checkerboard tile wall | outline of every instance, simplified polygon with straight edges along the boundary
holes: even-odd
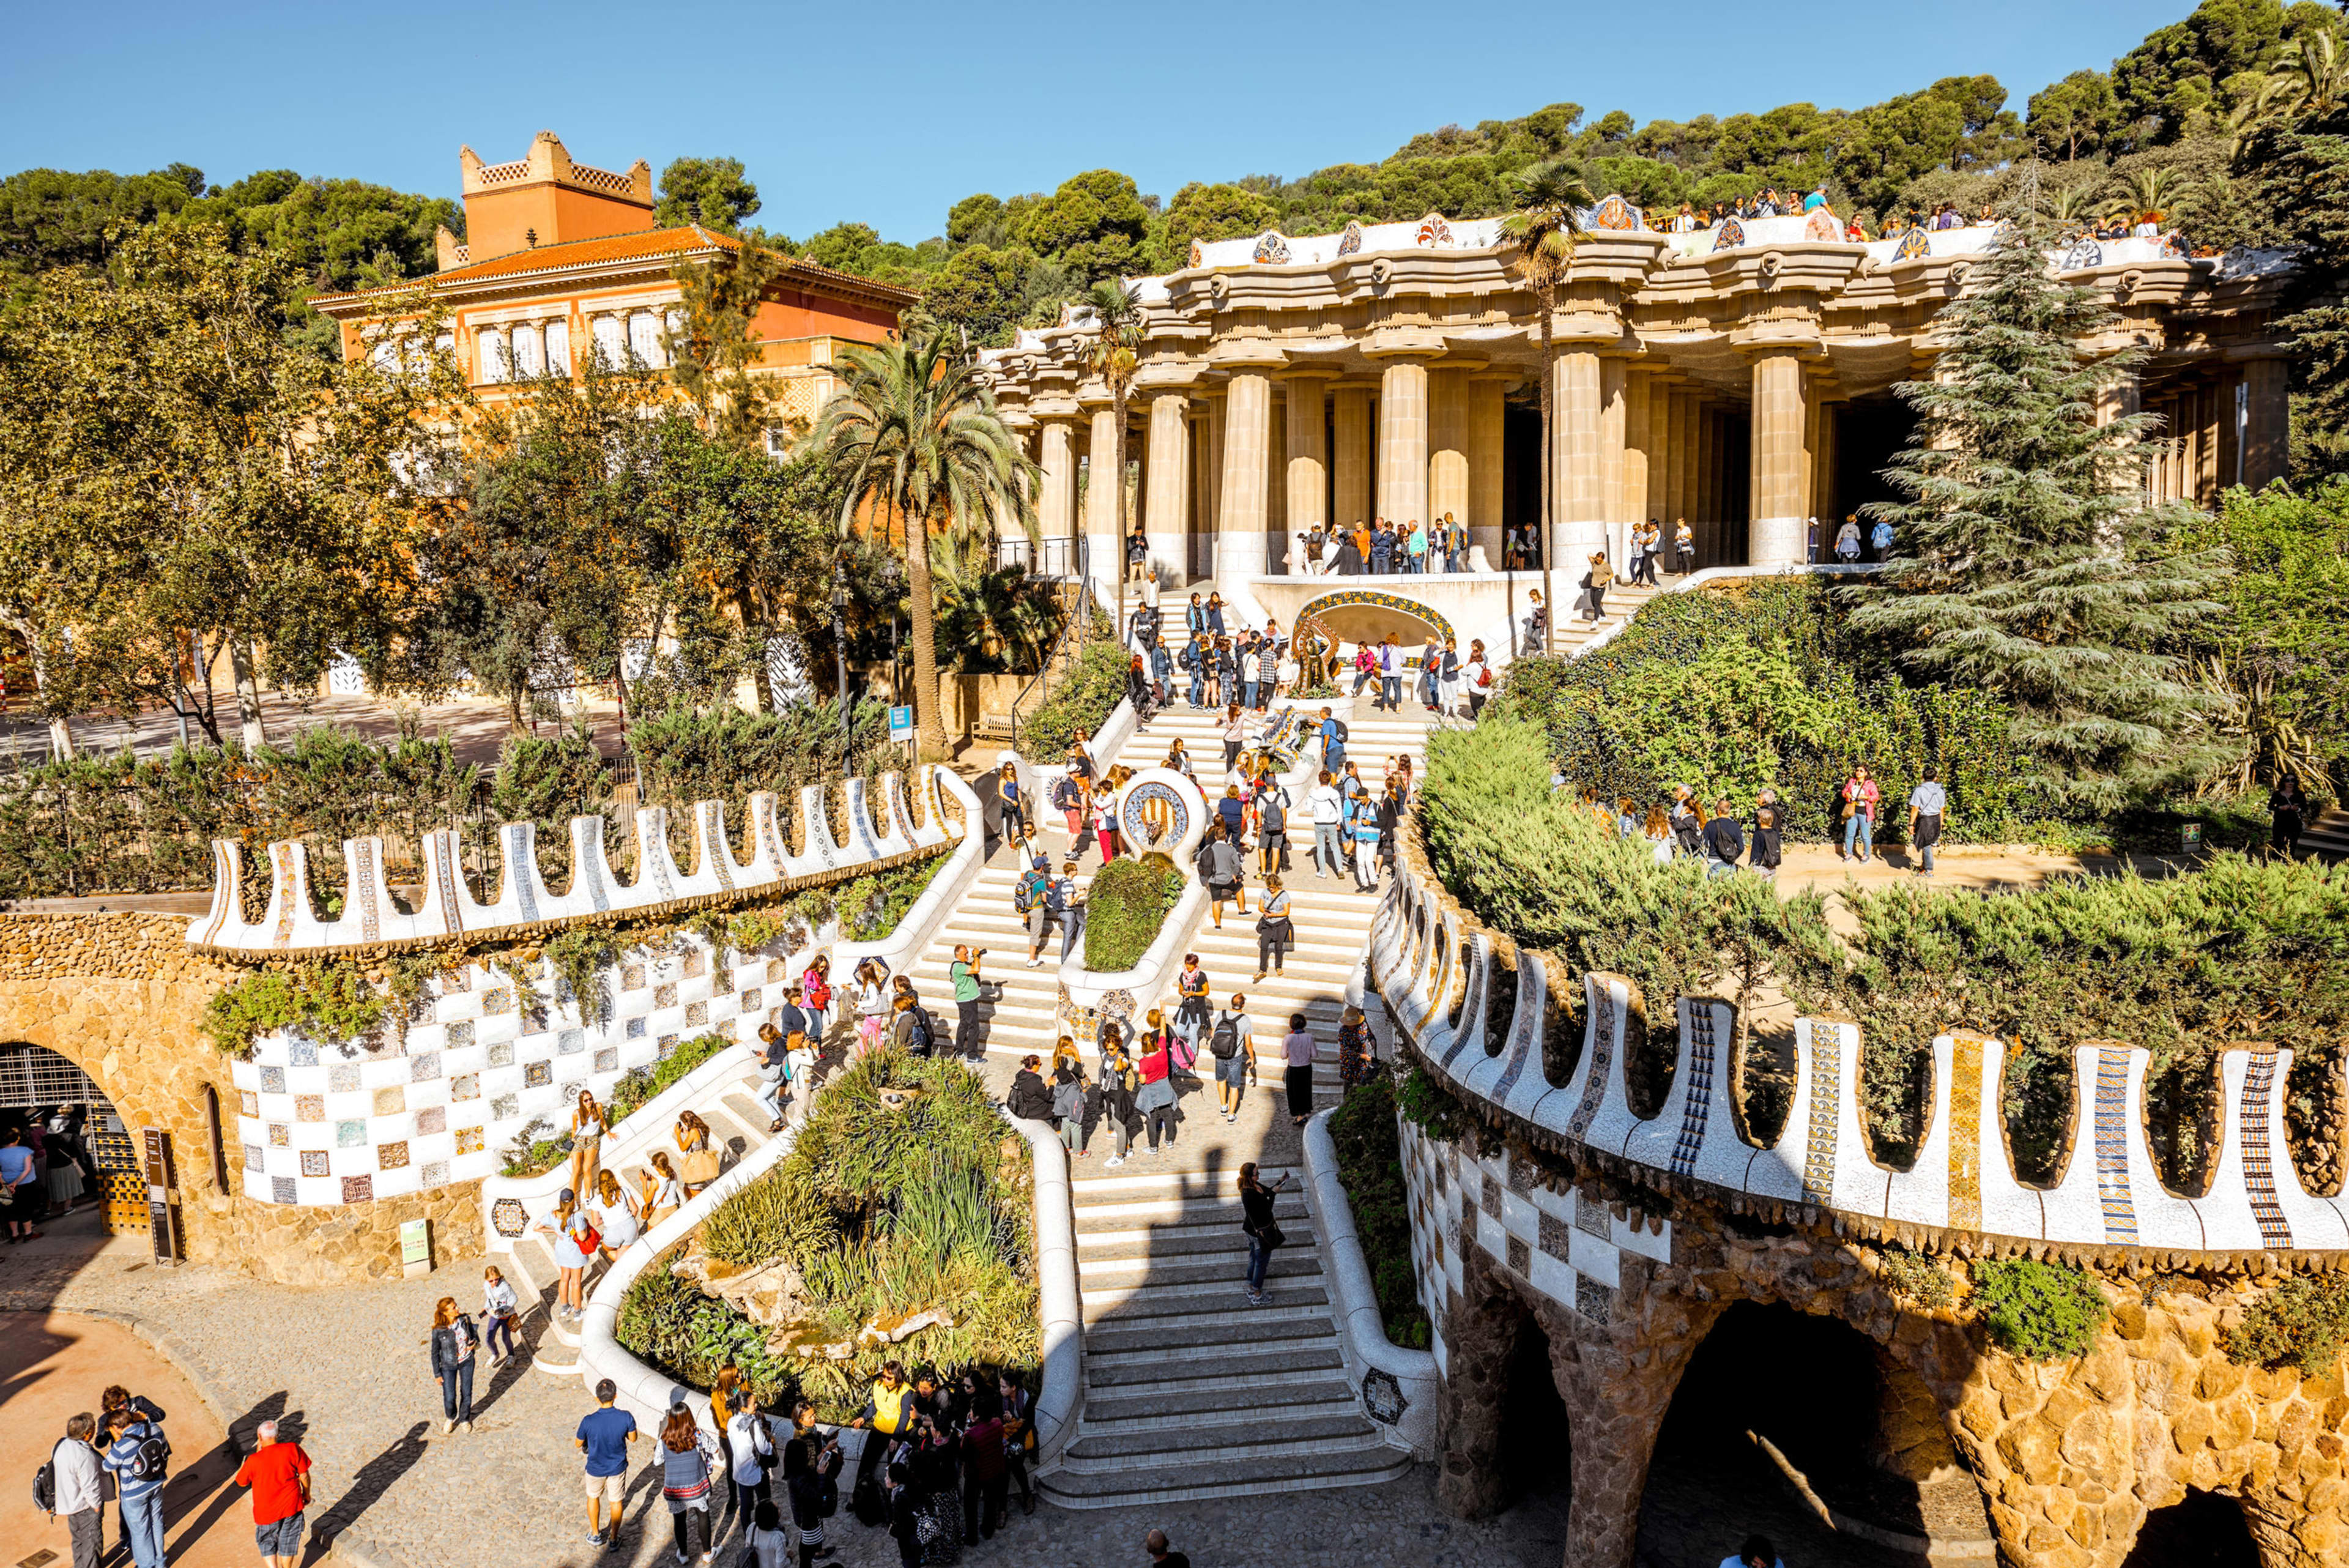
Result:
[[[245,1195],[260,1202],[324,1207],[398,1196],[496,1174],[504,1150],[533,1118],[564,1126],[578,1085],[605,1100],[621,1075],[651,1064],[681,1040],[709,1032],[747,1040],[762,1014],[738,1007],[728,964],[712,962],[707,943],[688,934],[675,953],[627,965],[608,987],[613,1012],[601,1025],[582,1019],[544,960],[527,973],[470,965],[429,982],[402,1034],[382,1036],[373,1049],[308,1041],[279,1031],[260,1039],[250,1060],[233,1063]],[[517,1006],[516,986],[536,992],[538,1007]],[[757,957],[737,955],[737,964],[757,965]]]

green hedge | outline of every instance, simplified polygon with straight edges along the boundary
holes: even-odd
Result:
[[[1419,1297],[1412,1244],[1408,1195],[1402,1161],[1394,1082],[1389,1072],[1381,1069],[1349,1093],[1329,1120],[1341,1179],[1378,1299],[1385,1332],[1392,1344],[1423,1349],[1432,1343],[1431,1325]]]
[[[2110,1311],[2099,1289],[2085,1271],[2075,1265],[2026,1260],[1975,1261],[1969,1266],[1974,1287],[1970,1304],[1995,1345],[2012,1355],[2039,1361],[2069,1360],[2083,1355],[2094,1343]]]
[[[1478,918],[1552,960],[1569,1007],[1579,1011],[1580,975],[1597,969],[1626,974],[1641,988],[1651,1020],[1670,1021],[1677,996],[1726,995],[1745,1016],[1765,990],[1781,991],[1808,1013],[1852,1016],[1862,1025],[1861,1111],[1879,1157],[1898,1165],[1913,1156],[1932,1038],[1964,1028],[2003,1039],[2011,1051],[2003,1108],[2023,1174],[2047,1179],[2072,1113],[2072,1048],[2093,1038],[2123,1039],[2152,1049],[2147,1115],[2166,1178],[2183,1190],[2198,1182],[2210,1155],[2199,1133],[2218,1050],[2257,1037],[2304,1044],[2287,1098],[2287,1124],[2298,1140],[2312,1137],[2349,1036],[2349,868],[2215,854],[2199,871],[2153,880],[2131,875],[2058,880],[2037,889],[1994,895],[1910,884],[1842,891],[1851,935],[1838,938],[1816,891],[1782,900],[1772,885],[1750,874],[1709,880],[1692,859],[1655,866],[1643,841],[1623,841],[1546,784],[1546,738],[1522,721],[1489,713],[1477,728],[1431,736],[1422,825],[1434,873]],[[1673,1049],[1668,1023],[1652,1041],[1631,1042],[1632,1069]]]
[[[1856,763],[1870,766],[1885,794],[1878,837],[1896,841],[1905,833],[1905,799],[1928,763],[1938,763],[1951,799],[1946,836],[1959,842],[2005,842],[2039,836],[2030,761],[2011,744],[2005,708],[1981,692],[1905,683],[1869,646],[1846,632],[1827,585],[1814,577],[1752,580],[1651,600],[1610,644],[1583,659],[1520,660],[1511,668],[1497,707],[1542,727],[1568,780],[1642,804],[1667,801],[1678,783],[1748,807],[1763,785],[1775,786],[1786,808],[1786,836],[1815,841],[1839,836],[1839,786]]]
[[[1090,735],[1096,733],[1123,696],[1130,658],[1106,628],[1100,628],[1080,651],[1071,670],[1032,716],[1020,724],[1019,743],[1021,753],[1039,767],[1062,763],[1076,731],[1081,728]]]
[[[1128,970],[1139,963],[1163,929],[1167,916],[1182,897],[1185,879],[1163,854],[1137,859],[1123,857],[1112,861],[1094,876],[1087,888],[1083,967],[1093,973]]]

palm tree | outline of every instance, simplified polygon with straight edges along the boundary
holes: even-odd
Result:
[[[1118,282],[1104,280],[1096,284],[1089,297],[1095,322],[1095,334],[1082,354],[1087,372],[1101,379],[1111,394],[1113,411],[1113,464],[1108,481],[1115,485],[1116,534],[1111,563],[1118,582],[1116,636],[1122,644],[1125,638],[1125,556],[1128,519],[1125,477],[1125,441],[1128,400],[1138,366],[1143,327],[1135,291]],[[1080,577],[1080,604],[1088,592]],[[1095,472],[1091,483],[1103,483],[1104,476]]]
[[[2158,166],[2141,168],[2109,189],[2105,204],[2106,216],[2132,223],[2147,213],[2158,224],[2192,191],[2192,182],[2176,169]]]
[[[1034,540],[1034,467],[996,410],[991,393],[976,378],[975,364],[946,331],[850,348],[840,370],[841,385],[823,409],[801,450],[816,454],[843,494],[840,525],[843,536],[853,532],[858,514],[877,506],[885,536],[892,516],[902,525],[910,598],[918,747],[932,758],[944,756],[947,743],[939,711],[930,540],[940,533],[958,542],[978,534],[1002,515],[1016,519]]]
[[[2238,154],[2260,128],[2303,118],[2319,119],[2336,111],[2349,98],[2349,59],[2332,28],[2313,28],[2286,44],[2273,69],[2265,75],[2258,91],[2239,105],[2230,117],[2234,152]]]
[[[1539,477],[1545,632],[1544,653],[1553,647],[1558,617],[1553,585],[1552,387],[1555,358],[1554,323],[1557,294],[1569,274],[1576,241],[1582,232],[1581,213],[1596,203],[1578,164],[1557,160],[1519,171],[1510,181],[1520,205],[1503,219],[1502,233],[1518,246],[1514,268],[1535,295],[1538,306],[1541,361],[1539,397],[1541,436]]]

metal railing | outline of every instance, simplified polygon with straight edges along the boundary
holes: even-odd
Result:
[[[1086,560],[1083,537],[1050,537],[1031,542],[1023,535],[1012,535],[997,540],[997,567],[1022,567],[1031,576],[1057,579],[1070,579],[1081,576]]]

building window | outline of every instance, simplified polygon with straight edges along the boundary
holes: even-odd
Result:
[[[657,369],[666,367],[667,358],[662,339],[661,318],[650,312],[636,312],[627,318],[628,341],[627,346],[634,358],[645,366]]]
[[[543,328],[545,369],[551,373],[568,378],[572,372],[568,336],[568,322],[561,317],[545,322]]]
[[[512,367],[503,333],[497,328],[481,328],[476,334],[480,380],[489,383],[502,383],[511,379]]]
[[[596,362],[603,369],[611,370],[625,367],[627,362],[626,327],[622,317],[607,314],[595,317],[592,324],[593,346]]]
[[[510,329],[511,348],[514,376],[518,379],[534,379],[543,373],[544,366],[539,330],[535,324],[518,324]]]

